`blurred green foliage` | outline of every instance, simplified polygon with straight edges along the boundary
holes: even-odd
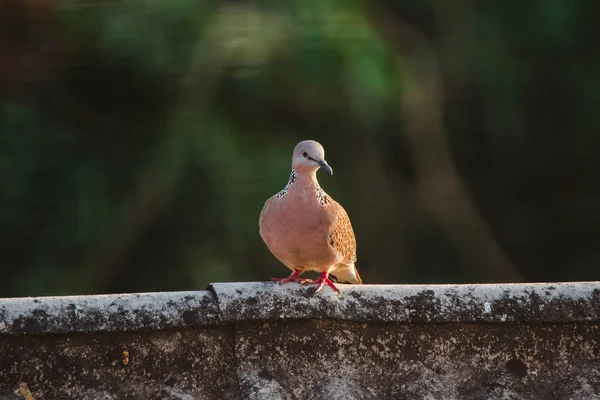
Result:
[[[515,2],[377,1],[320,0],[316,1],[106,1],[86,2],[40,0],[0,3],[0,277],[0,297],[34,295],[201,289],[213,281],[264,280],[289,273],[270,254],[258,235],[257,219],[264,201],[287,183],[291,152],[297,141],[310,138],[324,143],[335,177],[319,176],[325,189],[346,208],[354,224],[359,246],[359,269],[366,283],[580,280],[600,279],[600,99],[597,3],[552,1]]]

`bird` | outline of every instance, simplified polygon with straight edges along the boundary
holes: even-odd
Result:
[[[295,146],[292,156],[292,168],[288,182],[282,190],[266,200],[259,218],[259,231],[261,237],[272,254],[293,273],[287,278],[273,278],[272,280],[283,284],[291,282],[318,284],[315,294],[321,291],[326,284],[339,293],[338,289],[330,277],[334,278],[338,283],[363,284],[355,265],[357,260],[355,235],[348,215],[344,208],[323,190],[319,185],[316,174],[320,167],[333,176],[333,171],[326,161],[324,147],[314,140],[303,140]],[[320,277],[315,280],[300,278],[301,274],[310,270],[320,272]]]

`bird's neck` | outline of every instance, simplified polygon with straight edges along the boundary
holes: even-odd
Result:
[[[292,173],[296,174],[296,180],[297,184],[308,188],[311,187],[319,187],[316,175],[317,169],[303,170],[298,170],[292,169]]]
[[[290,192],[296,191],[304,193],[311,192],[315,192],[315,198],[322,204],[326,204],[330,200],[328,196],[319,185],[316,175],[316,170],[306,171],[297,171],[292,169],[289,180],[287,184],[282,191],[279,192],[276,196],[280,199],[286,196]]]

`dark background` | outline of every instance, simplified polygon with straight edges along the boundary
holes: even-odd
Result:
[[[258,216],[264,201],[287,183],[293,146],[302,139],[319,140],[336,175],[319,174],[321,185],[348,210],[358,239],[358,267],[366,283],[595,280],[600,278],[600,100],[599,3],[595,1],[383,1],[314,0],[294,1],[97,1],[0,1],[0,297],[35,295],[204,289],[209,282],[257,280],[288,276],[289,271],[270,254],[258,235]]]

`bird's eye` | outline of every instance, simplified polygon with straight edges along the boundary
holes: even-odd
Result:
[[[308,156],[306,151],[303,151],[302,154],[303,157],[306,158],[308,157],[306,156]]]

